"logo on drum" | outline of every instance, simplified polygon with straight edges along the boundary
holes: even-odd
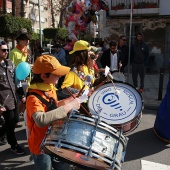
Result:
[[[88,106],[91,113],[100,115],[101,119],[110,124],[121,124],[122,122],[126,122],[133,119],[140,112],[141,106],[141,98],[139,93],[132,87],[126,84],[121,83],[117,83],[119,84],[116,84],[116,91],[112,84],[106,84],[102,86],[93,93],[89,100]]]
[[[122,110],[121,105],[119,101],[119,96],[117,94],[113,93],[109,93],[105,95],[104,95],[102,100],[104,104],[108,105],[109,106],[114,108],[115,109],[120,109],[121,112]]]

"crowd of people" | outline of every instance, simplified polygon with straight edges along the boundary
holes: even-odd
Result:
[[[69,169],[69,164],[66,163],[60,160],[54,162],[51,156],[41,152],[40,145],[50,124],[58,120],[63,121],[67,118],[69,112],[73,109],[79,110],[82,107],[88,110],[89,109],[81,104],[80,97],[86,89],[88,91],[87,95],[88,97],[94,92],[93,84],[100,74],[104,70],[107,65],[110,69],[110,73],[114,73],[116,71],[125,73],[125,68],[128,63],[129,49],[126,43],[127,39],[125,35],[120,36],[118,41],[113,40],[109,43],[109,47],[107,48],[104,42],[93,44],[93,47],[89,42],[82,40],[76,41],[70,50],[66,49],[67,44],[61,43],[55,43],[51,51],[52,54],[43,54],[43,49],[39,46],[37,47],[38,53],[30,51],[27,47],[28,46],[30,37],[26,29],[22,29],[16,38],[17,46],[9,52],[9,48],[4,41],[0,41],[0,85],[1,89],[0,94],[0,115],[4,120],[0,129],[0,144],[3,145],[7,143],[11,146],[11,151],[17,154],[21,155],[25,153],[24,149],[18,145],[15,135],[15,127],[19,120],[19,113],[18,106],[20,102],[26,111],[26,122],[28,129],[28,144],[30,152],[37,170],[50,170],[52,167],[58,170]],[[136,41],[132,46],[131,52],[132,74],[134,88],[138,89],[138,73],[140,77],[140,93],[144,89],[144,83],[145,67],[149,60],[149,48],[142,40],[142,34],[138,32]],[[32,71],[32,76],[31,80],[23,80],[22,83],[28,82],[27,94],[22,86],[18,86],[18,84],[22,84],[17,80],[15,73],[15,68],[22,62],[27,62],[31,65]],[[60,96],[57,96],[59,89],[61,89]]]

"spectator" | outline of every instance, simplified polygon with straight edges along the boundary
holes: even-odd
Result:
[[[66,66],[67,65],[66,60],[66,54],[64,49],[58,44],[57,44],[53,46],[54,52],[53,54],[55,57],[60,63],[62,65]]]
[[[101,49],[102,47],[102,52],[103,52],[107,49],[106,44],[106,42],[105,41],[101,41],[100,44]]]
[[[143,40],[143,36],[142,33],[137,33],[136,37],[136,41],[133,45],[132,43],[131,51],[131,55],[132,69],[132,76],[133,84],[137,90],[138,89],[142,93],[144,86],[145,69],[145,66],[148,64],[149,60],[149,48]],[[139,74],[140,80],[140,88],[138,88],[138,76]]]
[[[121,60],[122,66],[120,71],[123,73],[124,73],[124,69],[128,63],[129,49],[127,45],[126,46],[126,42],[127,40],[125,35],[123,35],[119,37],[118,49],[120,53],[121,57]]]
[[[0,130],[0,136],[1,140],[2,138],[6,133],[8,143],[11,147],[11,151],[19,155],[21,155],[25,153],[23,149],[19,146],[16,139],[14,129],[15,131],[15,126],[18,121],[19,117],[18,116],[17,107],[16,87],[14,83],[14,70],[15,66],[14,65],[10,60],[6,59],[9,51],[7,44],[3,41],[1,41],[0,44],[0,90],[1,88],[0,95],[0,115],[2,115],[5,121],[5,122]],[[22,102],[25,102],[24,92],[22,88],[21,88],[17,90],[18,94],[19,93],[18,95]]]

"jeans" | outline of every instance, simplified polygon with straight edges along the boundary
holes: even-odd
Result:
[[[6,133],[8,144],[12,147],[16,146],[17,142],[15,135],[15,126],[18,121],[18,116],[17,109],[12,109],[14,110],[8,110],[4,112],[3,112],[2,116],[4,117],[5,123],[3,124],[1,129],[0,130],[0,137],[4,136]]]
[[[51,170],[52,168],[52,167],[56,170],[70,170],[70,165],[64,162],[60,161],[57,161],[56,158],[54,162],[53,160],[54,159],[50,156],[46,154],[42,154],[38,155],[32,154],[34,161],[35,167],[36,165],[36,170]]]

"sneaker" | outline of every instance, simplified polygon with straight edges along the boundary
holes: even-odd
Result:
[[[6,135],[3,135],[5,136],[0,137],[0,145],[4,145],[8,143],[7,142]]]
[[[18,155],[21,155],[25,153],[24,149],[22,149],[18,144],[14,147],[11,147],[11,151]]]
[[[143,92],[143,88],[140,88],[139,91],[141,94]]]
[[[134,88],[138,91],[140,89],[137,87]]]

